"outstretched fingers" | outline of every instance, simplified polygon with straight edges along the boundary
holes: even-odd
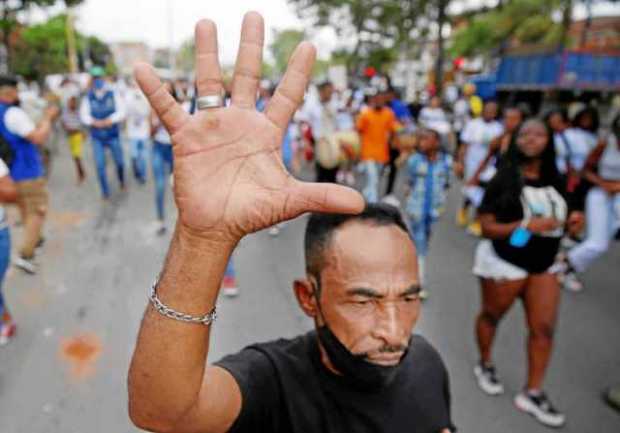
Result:
[[[335,184],[327,183],[317,183],[296,181],[291,193],[289,203],[289,208],[285,210],[288,218],[293,218],[307,212],[357,214],[363,211],[365,204],[364,198],[354,189]]]
[[[256,96],[262,68],[262,58],[264,39],[264,22],[262,16],[255,12],[248,12],[244,17],[242,27],[240,44],[234,71],[231,91],[232,95],[232,104],[244,108],[254,108],[256,103]]]
[[[195,31],[196,61],[196,84],[198,96],[215,95],[223,95],[223,83],[218,54],[217,30],[215,24],[209,20],[203,19],[197,23]]]
[[[310,78],[316,55],[316,50],[312,44],[308,42],[302,42],[293,53],[290,59],[286,72],[273,97],[270,101],[265,111],[266,116],[276,125],[282,129],[286,128],[291,118],[303,100],[304,95]]]
[[[148,99],[151,106],[162,122],[170,134],[173,134],[180,129],[189,118],[189,114],[177,103],[161,81],[152,67],[146,63],[138,63],[134,68],[134,75],[142,91]]]

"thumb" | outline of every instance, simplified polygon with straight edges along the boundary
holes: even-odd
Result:
[[[356,214],[362,212],[365,206],[365,202],[360,193],[350,188],[335,184],[329,183],[322,183],[304,182],[296,181],[289,195],[289,202],[285,211],[287,218],[294,218],[306,212],[338,213],[349,214]]]

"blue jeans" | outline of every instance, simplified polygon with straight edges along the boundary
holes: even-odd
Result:
[[[108,148],[112,154],[113,159],[116,167],[118,179],[121,185],[124,186],[124,158],[119,136],[106,140],[99,140],[93,136],[92,139],[93,151],[98,177],[103,197],[106,198],[110,195],[106,171],[106,160],[105,149]]]
[[[367,203],[375,203],[379,201],[379,193],[378,189],[379,187],[380,175],[382,164],[374,161],[363,161],[362,164],[363,169],[366,175],[366,185],[363,190],[362,193]]]
[[[421,220],[410,218],[409,221],[410,235],[414,242],[418,257],[426,257],[428,250],[430,240],[432,225],[434,221],[430,218],[424,218]]]
[[[132,165],[134,177],[141,183],[144,183],[146,180],[146,165],[147,143],[147,139],[130,139],[130,153],[132,161]]]
[[[234,267],[233,260],[232,256],[231,256],[228,261],[224,276],[226,277],[235,278],[235,276],[236,276]]]
[[[164,204],[166,183],[166,179],[173,169],[173,160],[172,145],[153,141],[152,158],[152,166],[155,183],[156,197],[156,206],[157,216],[159,220],[164,220]]]
[[[5,305],[2,291],[4,280],[5,274],[9,264],[10,258],[11,245],[9,228],[0,229],[0,324],[6,319],[5,314],[8,313]]]

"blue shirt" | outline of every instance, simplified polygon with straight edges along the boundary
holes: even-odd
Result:
[[[399,99],[395,99],[390,102],[390,107],[393,111],[398,120],[402,122],[405,121],[412,121],[413,117],[408,107]]]
[[[10,174],[14,181],[25,181],[39,178],[44,175],[44,168],[41,156],[39,150],[36,145],[25,138],[12,133],[6,126],[5,121],[5,116],[11,105],[0,103],[0,133],[4,139],[10,146],[13,152],[13,160],[10,165]]]
[[[116,106],[114,94],[113,90],[107,90],[101,97],[97,97],[96,93],[92,90],[87,95],[92,118],[98,120],[104,120],[116,112]],[[120,133],[119,124],[114,124],[107,128],[91,128],[91,133],[94,138],[101,140],[107,140],[120,137]]]
[[[411,189],[406,202],[406,211],[410,218],[420,221],[427,219],[432,221],[438,219],[443,213],[445,209],[446,197],[446,189],[449,184],[451,175],[452,159],[450,155],[440,152],[435,161],[430,161],[427,156],[421,153],[416,153],[409,157],[407,164],[408,181]]]

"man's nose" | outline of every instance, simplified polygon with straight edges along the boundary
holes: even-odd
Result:
[[[387,304],[378,308],[375,327],[373,333],[375,337],[382,340],[386,345],[393,346],[398,346],[403,344],[403,325],[397,305]]]

